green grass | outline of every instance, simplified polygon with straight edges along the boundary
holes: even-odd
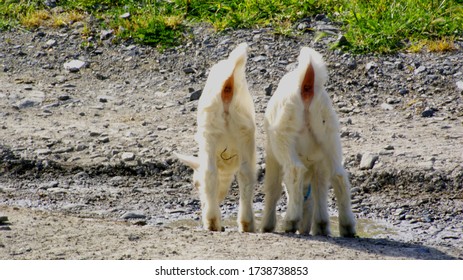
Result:
[[[463,39],[463,0],[287,0],[152,0],[137,1],[133,0],[62,0],[57,2],[66,13],[54,13],[39,0],[0,0],[0,29],[21,25],[28,29],[42,25],[58,27],[82,20],[90,14],[99,19],[103,28],[112,28],[120,39],[134,38],[138,43],[166,47],[174,46],[181,43],[186,36],[189,25],[201,22],[208,22],[218,31],[231,28],[273,27],[276,33],[287,35],[298,35],[294,27],[299,20],[324,12],[331,20],[343,23],[343,32],[349,43],[343,47],[357,53],[388,53],[406,49],[413,51],[425,49],[433,51],[444,51],[453,49],[453,41]],[[128,19],[121,19],[120,15],[128,11],[132,16]]]

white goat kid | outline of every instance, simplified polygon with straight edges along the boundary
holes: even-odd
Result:
[[[264,183],[265,203],[262,226],[263,232],[270,232],[275,229],[276,221],[275,207],[281,195],[282,187],[282,182],[284,182],[288,199],[288,205],[284,220],[284,231],[289,232],[299,231],[300,234],[309,234],[311,230],[314,235],[330,235],[329,217],[327,203],[327,196],[330,183],[333,185],[339,209],[339,226],[341,236],[351,237],[355,235],[355,219],[351,209],[350,186],[346,172],[342,165],[342,150],[340,141],[338,120],[329,97],[325,90],[324,85],[327,80],[327,70],[322,57],[319,53],[312,49],[305,47],[301,50],[298,60],[298,67],[283,77],[275,93],[269,102],[265,115],[265,130],[267,134],[266,149],[266,173]]]
[[[255,228],[254,223],[254,215],[252,207],[254,186],[256,182],[255,117],[253,100],[249,92],[245,74],[245,66],[247,58],[247,43],[242,43],[230,54],[228,59],[221,61],[212,67],[198,105],[197,123],[198,127],[195,138],[199,146],[198,157],[175,154],[181,161],[194,169],[193,182],[199,190],[202,209],[202,219],[204,228],[213,231],[219,231],[224,230],[221,224],[220,204],[225,198],[235,174],[237,173],[240,195],[238,219],[239,230],[243,232],[253,232]]]

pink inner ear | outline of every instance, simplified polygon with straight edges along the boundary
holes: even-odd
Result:
[[[221,96],[223,103],[227,103],[226,104],[230,103],[233,97],[234,89],[234,79],[233,75],[226,80],[222,88]]]
[[[314,83],[315,75],[314,70],[312,64],[310,64],[307,69],[301,86],[301,96],[304,103],[310,103],[314,95]]]

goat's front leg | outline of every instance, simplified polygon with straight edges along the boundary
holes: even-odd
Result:
[[[254,145],[249,144],[246,149],[242,148],[242,158],[240,168],[237,177],[238,182],[239,186],[240,195],[239,206],[238,219],[239,231],[244,232],[255,232],[255,227],[253,207],[254,186],[257,180],[256,177],[256,169],[255,154]],[[249,141],[250,143],[254,141]]]
[[[290,166],[284,167],[284,176],[283,180],[286,186],[288,199],[287,211],[284,220],[284,228],[285,232],[296,232],[302,219],[303,215],[303,208],[304,198],[303,189],[304,176],[306,169],[299,160],[295,160]]]
[[[346,171],[340,166],[339,166],[336,173],[332,178],[332,183],[334,190],[338,206],[339,218],[339,227],[340,235],[344,237],[355,237],[356,233],[355,224],[356,224],[354,215],[351,208],[350,185]]]

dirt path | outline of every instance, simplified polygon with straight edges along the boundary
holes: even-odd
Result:
[[[463,96],[461,92],[463,51],[459,50],[449,54],[408,53],[385,56],[365,55],[355,56],[328,49],[336,37],[326,36],[316,43],[311,32],[296,38],[275,36],[270,29],[240,30],[217,34],[204,27],[195,27],[194,38],[185,45],[159,53],[156,49],[130,44],[113,45],[109,39],[96,42],[92,48],[84,47],[78,26],[55,30],[0,32],[0,174],[0,216],[7,216],[10,224],[0,225],[0,259],[326,259],[463,259]],[[307,237],[282,234],[239,234],[231,221],[224,233],[210,233],[199,229],[199,200],[191,185],[191,172],[173,157],[172,151],[196,154],[197,148],[193,140],[197,101],[210,66],[228,54],[234,45],[246,40],[251,46],[247,69],[248,80],[256,107],[259,184],[255,190],[254,206],[257,213],[263,208],[262,181],[265,173],[262,120],[267,103],[280,78],[293,66],[301,46],[311,46],[322,52],[327,62],[330,76],[327,88],[340,119],[345,166],[351,176],[353,207],[359,223],[360,239]],[[237,212],[237,189],[235,183],[221,208],[225,219],[232,220]],[[85,62],[81,69],[69,71],[63,65],[73,60]],[[277,207],[281,216],[287,208],[283,198]],[[329,204],[334,216],[336,204],[331,194]],[[362,158],[376,158],[362,168]]]

